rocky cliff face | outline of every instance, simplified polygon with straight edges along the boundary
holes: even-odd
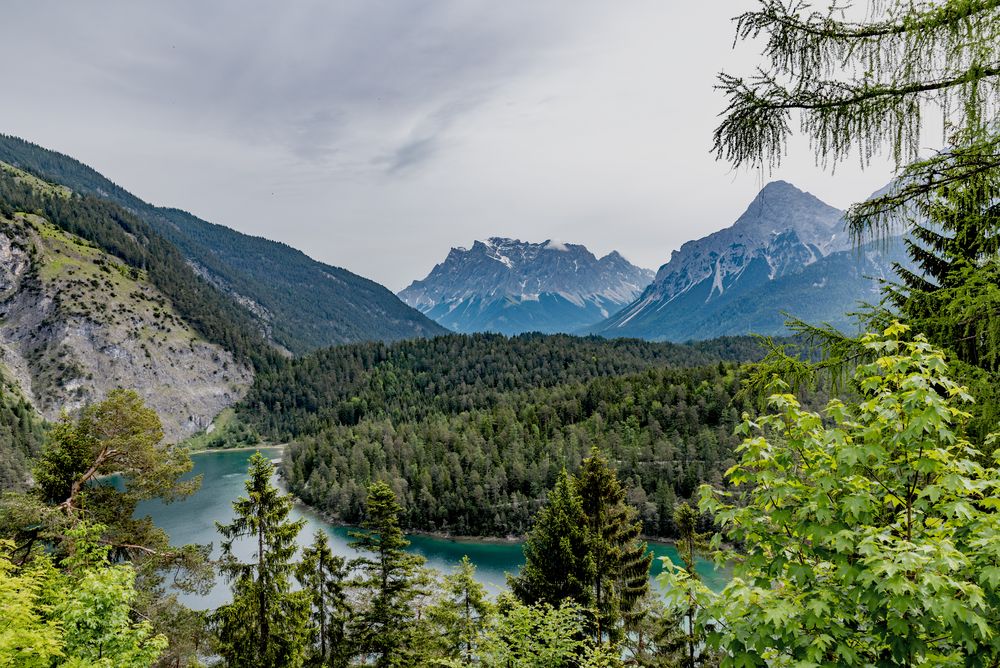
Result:
[[[584,246],[554,242],[530,243],[512,239],[495,237],[484,241],[476,241],[471,248],[452,248],[444,262],[437,265],[425,279],[416,281],[399,293],[401,299],[447,327],[459,332],[492,331],[511,334],[527,331],[572,332],[605,318],[638,296],[652,278],[652,272],[632,265],[616,251],[599,259]]]
[[[728,284],[733,284],[753,261],[759,258],[767,263],[769,275],[774,278],[794,267],[810,263],[830,253],[847,248],[847,238],[843,231],[841,211],[783,181],[776,181],[764,187],[747,209],[733,225],[703,238],[685,243],[658,271],[654,281],[643,296],[668,301],[710,278],[716,295]]]
[[[135,270],[79,238],[63,232],[39,216],[18,213],[10,217],[0,216],[0,362],[37,410],[48,419],[57,419],[63,409],[71,411],[117,387],[134,389],[160,414],[168,440],[179,440],[206,427],[221,410],[242,398],[252,381],[252,372],[221,347],[206,342],[178,316],[167,299]]]

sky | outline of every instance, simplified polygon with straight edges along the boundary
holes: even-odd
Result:
[[[731,225],[766,181],[782,178],[842,209],[883,186],[892,174],[888,163],[878,161],[866,169],[848,161],[833,173],[818,167],[806,141],[794,141],[783,164],[772,172],[733,169],[711,155],[711,134],[726,100],[713,88],[717,72],[750,73],[760,60],[758,44],[733,45],[733,16],[753,7],[752,1],[592,0],[367,0],[213,1],[91,0],[73,3],[36,0],[6,4],[0,30],[3,103],[0,107],[0,130],[71,155],[150,203],[181,208],[212,222],[287,243],[324,262],[346,268],[397,290],[428,273],[452,248],[492,236],[582,243],[599,256],[616,249],[637,265],[657,269],[683,242]]]

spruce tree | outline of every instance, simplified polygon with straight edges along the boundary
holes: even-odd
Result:
[[[220,653],[229,665],[244,668],[296,667],[303,665],[309,634],[309,595],[304,591],[293,592],[291,578],[295,569],[296,539],[305,521],[288,519],[293,504],[290,495],[283,495],[270,483],[274,470],[270,462],[258,452],[251,457],[245,488],[247,494],[233,502],[235,517],[230,524],[215,523],[223,537],[220,571],[232,585],[233,601],[219,608],[214,616],[218,632]],[[249,538],[254,546],[253,561],[244,563],[239,560],[234,549],[237,542]]]
[[[348,666],[351,654],[347,640],[347,624],[350,614],[346,591],[347,567],[343,558],[332,553],[327,535],[321,528],[315,532],[313,543],[303,550],[301,559],[296,569],[296,577],[302,588],[309,596],[312,611],[314,655],[310,659],[309,664],[319,666]]]
[[[640,602],[649,590],[649,572],[652,556],[641,536],[641,523],[636,510],[627,503],[625,490],[605,457],[595,448],[574,476],[574,484],[581,501],[587,529],[587,553],[593,567],[589,584],[594,612],[592,631],[596,643],[617,643],[638,620]]]
[[[593,605],[593,591],[594,565],[589,553],[587,519],[580,496],[567,472],[563,468],[545,503],[536,516],[533,525],[525,540],[523,548],[525,563],[518,575],[509,579],[509,585],[514,595],[527,606],[542,603],[558,606],[568,597],[587,609]]]
[[[405,552],[408,543],[400,527],[399,519],[402,509],[390,487],[384,482],[371,483],[368,491],[366,517],[361,526],[367,531],[353,531],[348,534],[354,539],[350,546],[373,555],[359,557],[351,562],[351,568],[360,574],[352,584],[366,593],[367,603],[355,611],[352,630],[363,655],[372,659],[378,668],[399,665],[412,665],[414,612],[412,604],[419,592],[417,581],[424,558]]]
[[[679,536],[676,545],[678,554],[687,576],[684,589],[685,600],[681,610],[684,620],[683,626],[684,634],[683,650],[684,658],[682,665],[692,668],[709,664],[717,660],[705,651],[703,634],[695,624],[699,604],[695,592],[696,587],[691,585],[700,585],[701,578],[697,571],[696,557],[699,552],[707,547],[704,534],[698,532],[698,513],[685,501],[675,507],[674,520]]]
[[[938,189],[915,201],[909,237],[905,240],[909,255],[917,267],[916,272],[900,265],[895,268],[901,282],[889,288],[890,299],[910,324],[926,334],[933,343],[949,349],[962,361],[991,371],[1000,369],[1000,296],[996,293],[1000,266],[1000,179],[984,175],[971,175],[966,180]]]
[[[428,612],[429,617],[434,625],[438,628],[443,640],[445,658],[462,661],[465,666],[473,663],[478,640],[489,620],[493,607],[486,594],[485,588],[475,578],[475,567],[466,555],[453,572],[443,578],[440,595]]]

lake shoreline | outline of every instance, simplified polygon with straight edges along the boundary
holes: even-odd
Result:
[[[515,545],[525,543],[526,536],[457,535],[447,532],[403,528],[405,535],[419,536],[457,543],[469,543],[503,545]],[[305,503],[297,497],[292,496],[296,506],[332,526],[348,529],[361,529],[359,525],[344,522],[333,517],[327,513]],[[650,537],[644,535],[639,538],[649,544],[676,547],[676,539]],[[284,485],[285,481],[281,480],[284,493],[290,493]]]
[[[480,543],[500,545],[513,545],[525,542],[526,536],[455,535],[449,532],[414,529],[403,529],[407,535],[421,536],[458,543]],[[359,525],[347,523],[334,518],[326,512],[307,504],[297,497],[293,497],[295,504],[331,525],[349,529],[360,529]],[[287,443],[263,446],[245,446],[230,448],[204,448],[190,453],[192,456],[205,453],[218,453],[263,450],[279,450],[283,452],[290,444]],[[676,547],[676,539],[662,538],[643,535],[639,537],[648,543]],[[290,493],[281,476],[279,475],[284,493]]]
[[[136,508],[136,517],[150,516],[154,524],[165,531],[173,544],[213,544],[213,556],[219,556],[219,534],[215,523],[230,523],[233,518],[233,502],[245,493],[247,463],[254,451],[260,449],[270,460],[278,456],[274,449],[248,448],[241,451],[215,448],[198,457],[192,457],[194,469],[186,474],[186,479],[203,476],[203,484],[194,494],[169,505],[157,500],[146,500]],[[507,589],[507,574],[518,573],[525,563],[522,546],[516,537],[488,538],[455,536],[440,532],[408,532],[407,552],[424,558],[428,567],[440,573],[451,573],[463,557],[468,557],[476,567],[476,579],[494,595]],[[349,562],[359,556],[348,533],[353,529],[340,522],[331,522],[315,509],[297,502],[290,512],[289,520],[303,522],[303,528],[295,540],[299,548],[307,547],[316,531],[326,532],[333,553]],[[223,578],[217,578],[207,593],[180,594],[180,600],[194,609],[214,609],[230,600],[230,590]],[[652,583],[664,568],[660,558],[665,556],[677,563],[675,547],[650,540],[649,547],[654,556],[650,577]],[[725,584],[727,573],[716,570],[707,560],[699,559],[699,573],[710,588],[721,589]],[[254,547],[241,541],[234,546],[240,559],[251,559]],[[275,482],[284,493],[285,482],[276,472]]]
[[[286,443],[284,444],[262,445],[233,447],[229,448],[213,447],[208,447],[190,451],[189,454],[192,456],[209,453],[213,454],[230,452],[242,452],[260,450],[260,451],[269,450],[280,450],[284,451],[290,444]]]

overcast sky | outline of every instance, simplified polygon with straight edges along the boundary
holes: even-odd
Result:
[[[289,243],[320,260],[349,269],[398,290],[442,260],[450,248],[491,236],[583,243],[600,256],[616,248],[636,264],[655,269],[683,242],[732,224],[765,181],[781,177],[841,208],[885,184],[890,170],[842,165],[834,176],[817,168],[806,143],[795,144],[785,165],[773,174],[734,170],[710,156],[711,132],[725,100],[712,88],[719,69],[745,73],[759,60],[753,49],[732,50],[732,16],[752,6],[751,0],[512,1],[320,0],[309,2],[87,0],[82,2],[6,2],[0,27],[2,90],[0,129],[76,157],[149,202],[186,209],[214,223]]]

